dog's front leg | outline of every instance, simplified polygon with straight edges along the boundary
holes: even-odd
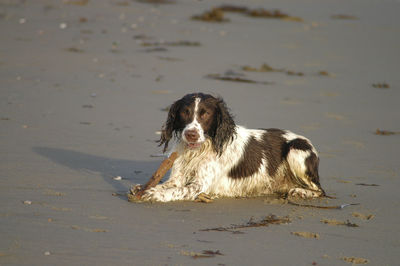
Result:
[[[170,187],[166,188],[161,185],[159,185],[146,191],[144,195],[142,196],[142,200],[149,201],[155,201],[164,202],[182,200],[195,200],[200,193],[204,192],[203,189],[204,189],[202,185],[198,183],[192,183],[185,186]]]

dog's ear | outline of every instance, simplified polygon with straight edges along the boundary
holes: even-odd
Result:
[[[158,141],[160,146],[164,144],[163,152],[167,151],[169,141],[170,141],[173,136],[173,133],[177,134],[179,119],[179,112],[183,102],[182,98],[171,105],[168,112],[168,116],[166,121],[162,127],[160,140]]]
[[[236,133],[236,126],[232,116],[229,111],[223,99],[219,98],[218,97],[217,102],[215,128],[215,133],[212,139],[213,144],[214,148],[218,155],[221,155],[223,151],[225,143],[229,141],[233,138]]]

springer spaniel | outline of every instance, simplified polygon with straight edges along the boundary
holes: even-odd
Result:
[[[308,198],[324,196],[325,192],[321,187],[319,181],[318,166],[319,162],[318,153],[308,139],[285,130],[275,129],[249,129],[236,125],[223,100],[204,93],[195,93],[186,95],[171,106],[169,111],[167,120],[163,127],[159,145],[164,145],[164,153],[170,140],[175,136],[177,143],[173,149],[179,154],[172,167],[170,178],[164,183],[147,190],[142,197],[143,200],[164,202],[180,200],[194,200],[200,195],[208,194],[211,198],[224,197],[235,197],[258,196],[276,193],[294,197]]]

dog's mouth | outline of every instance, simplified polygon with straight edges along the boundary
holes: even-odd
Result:
[[[201,147],[202,143],[203,142],[190,142],[186,143],[186,144],[189,149],[196,149]]]

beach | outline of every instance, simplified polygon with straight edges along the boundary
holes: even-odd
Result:
[[[5,0],[0,2],[0,215],[0,265],[359,265],[398,265],[400,241],[400,161],[397,152],[400,148],[400,52],[400,1],[354,0],[215,1],[151,0],[147,1],[101,0],[26,1]],[[205,92],[223,98],[238,124],[250,128],[283,128],[305,136],[312,141],[320,155],[320,183],[330,198],[298,201],[300,207],[277,197],[221,198],[207,204],[198,202],[130,203],[125,195],[133,184],[145,184],[163,160],[157,141],[170,104],[191,92]]]

